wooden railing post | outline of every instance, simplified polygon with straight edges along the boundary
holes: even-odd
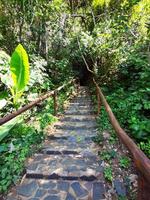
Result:
[[[57,91],[55,89],[53,97],[54,99],[54,114],[56,117],[58,108],[57,99]]]
[[[149,183],[139,171],[138,180],[138,200],[146,200],[150,199],[150,184]]]
[[[77,93],[79,90],[80,83],[79,79],[76,79],[74,83],[76,88]]]
[[[97,116],[99,116],[101,107],[101,102],[98,88],[96,88],[97,100],[97,102],[98,106],[97,104],[98,107]]]

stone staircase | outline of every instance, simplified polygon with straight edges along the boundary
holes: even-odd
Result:
[[[105,185],[103,174],[103,163],[97,155],[98,147],[93,143],[92,139],[96,134],[96,123],[94,114],[92,108],[92,103],[86,87],[81,87],[77,97],[74,98],[71,102],[63,117],[58,124],[55,124],[56,130],[52,135],[48,136],[40,153],[36,154],[28,160],[26,168],[26,174],[19,186],[15,187],[7,196],[7,200],[95,200],[106,199],[105,195],[107,188]]]

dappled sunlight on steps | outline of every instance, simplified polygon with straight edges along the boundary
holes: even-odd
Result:
[[[104,168],[103,162],[98,155],[98,147],[91,139],[96,135],[97,131],[95,117],[92,107],[92,103],[86,87],[81,87],[78,96],[72,100],[62,119],[55,126],[55,131],[49,135],[43,144],[43,147],[40,152],[29,159],[26,165],[26,175],[19,185],[12,189],[12,191],[7,195],[7,200],[56,200],[92,200],[109,199],[107,193],[108,188],[107,188],[103,174]],[[118,187],[122,187],[122,191],[125,191],[123,183],[117,182]]]

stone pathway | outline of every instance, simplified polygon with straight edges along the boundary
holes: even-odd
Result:
[[[64,116],[56,126],[56,130],[53,135],[48,136],[40,153],[35,155],[29,159],[26,168],[26,174],[19,186],[15,186],[5,199],[10,200],[95,200],[106,199],[106,195],[107,189],[103,175],[103,163],[97,155],[98,150],[96,146],[92,141],[92,137],[96,135],[96,123],[94,114],[92,110],[92,103],[87,90],[86,87],[81,87],[78,96],[72,100]]]

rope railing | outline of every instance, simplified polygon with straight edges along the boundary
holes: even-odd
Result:
[[[70,84],[75,83],[76,81],[76,79],[71,79],[68,83],[64,84],[56,89],[47,93],[46,94],[39,97],[35,100],[19,109],[18,110],[13,112],[14,113],[11,113],[0,119],[0,125],[2,125],[14,118],[28,110],[34,107],[35,106],[39,105],[37,104],[44,100],[52,96],[53,96],[54,102],[54,113],[56,116],[58,108],[57,99],[57,95],[59,91],[63,89]]]
[[[146,155],[140,149],[134,142],[121,127],[115,116],[112,111],[111,108],[107,102],[106,99],[97,83],[96,82],[94,78],[93,81],[96,87],[98,102],[98,115],[100,112],[100,105],[103,104],[107,113],[112,126],[113,126],[118,137],[126,147],[127,147],[133,158],[135,166],[137,171],[138,177],[138,200],[148,200],[150,197],[150,161]]]

